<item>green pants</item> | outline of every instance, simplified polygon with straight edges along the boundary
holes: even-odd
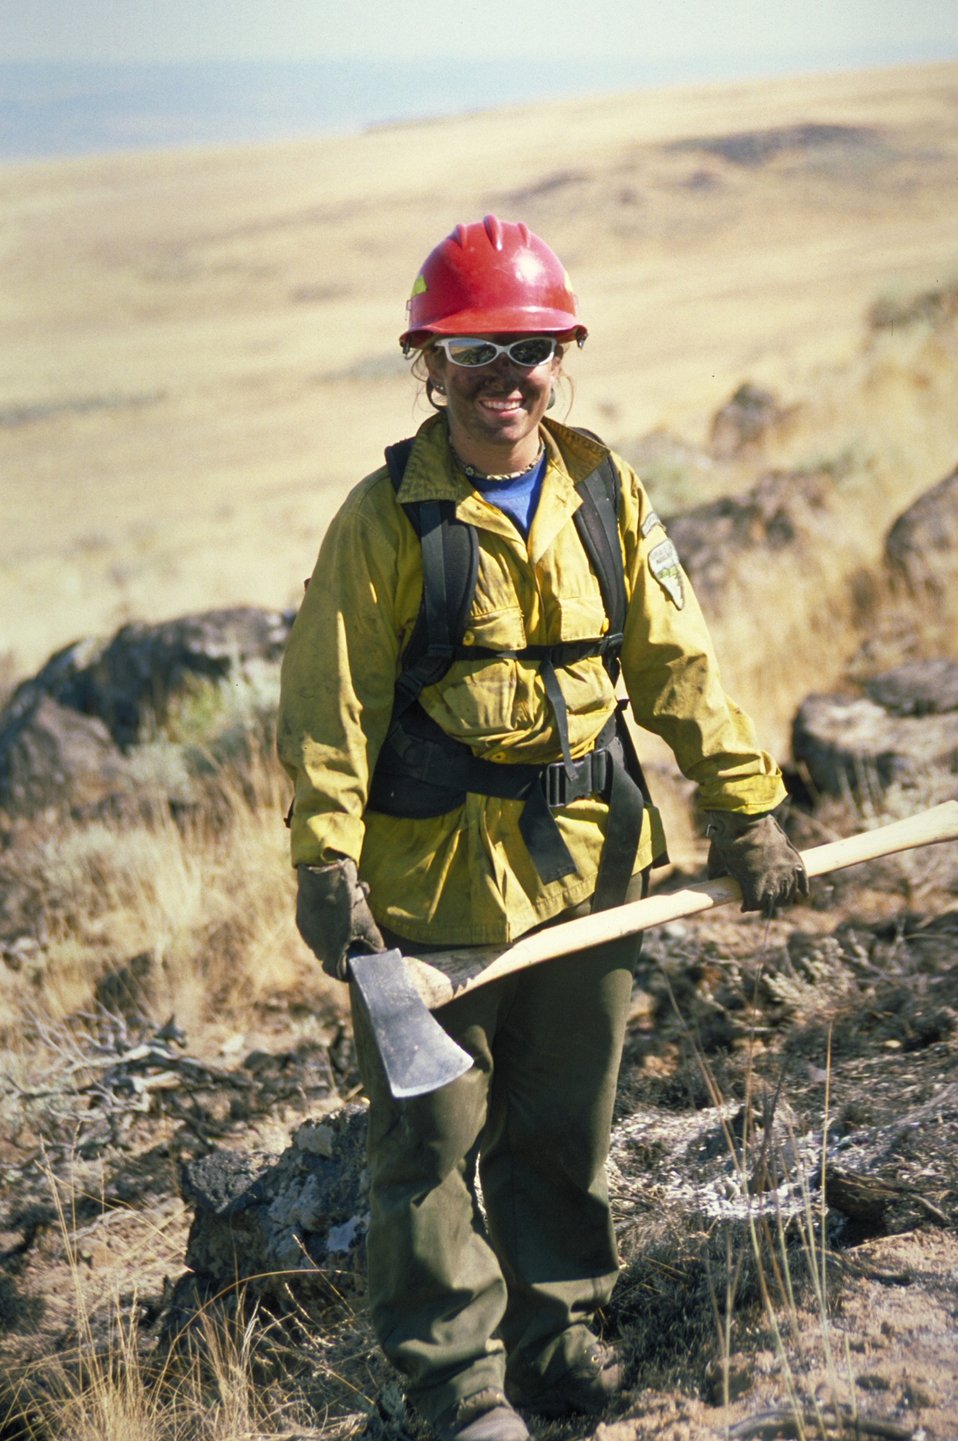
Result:
[[[367,1241],[369,1297],[373,1321],[384,1353],[406,1378],[409,1400],[430,1420],[482,1387],[509,1384],[531,1393],[572,1365],[591,1344],[590,1319],[611,1295],[619,1266],[609,1209],[605,1173],[615,1091],[639,940],[631,937],[549,962],[456,998],[435,1013],[444,1027],[474,1058],[474,1067],[455,1082],[428,1096],[396,1103],[388,1093],[372,1040],[357,1010],[354,1014],[359,1059],[369,1103],[370,1222]]]

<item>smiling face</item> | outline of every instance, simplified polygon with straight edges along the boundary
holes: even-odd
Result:
[[[517,365],[503,353],[487,366],[467,367],[454,365],[440,349],[428,349],[423,353],[431,380],[444,390],[451,441],[459,457],[488,475],[518,471],[532,463],[539,449],[538,426],[549,405],[553,386],[561,366],[561,346],[552,359],[533,369]],[[498,334],[488,337],[503,344],[525,337],[516,333]]]

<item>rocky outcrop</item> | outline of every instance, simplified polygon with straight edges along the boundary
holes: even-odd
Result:
[[[103,721],[115,742],[124,749],[143,738],[144,727],[164,719],[173,698],[196,680],[220,681],[253,664],[276,664],[280,660],[291,622],[290,614],[251,607],[237,607],[190,615],[156,624],[132,623],[122,627],[109,642],[82,640],[57,653],[35,676],[17,691],[9,704],[14,707],[21,692],[47,694],[67,708]]]
[[[359,1294],[364,1289],[368,1191],[365,1157],[367,1108],[354,1103],[320,1121],[305,1121],[294,1133],[291,1145],[280,1155],[216,1150],[184,1166],[181,1185],[184,1200],[195,1209],[185,1257],[189,1272],[178,1282],[164,1327],[169,1338],[182,1334],[208,1297],[225,1297],[234,1305],[240,1282],[245,1299],[280,1317],[303,1311],[314,1316],[344,1294]]]
[[[892,573],[901,579],[912,593],[934,603],[953,598],[958,590],[958,465],[950,474],[927,491],[899,517],[888,534],[886,545],[886,559]]]
[[[292,614],[243,606],[197,614],[152,625],[140,623],[126,625],[108,641],[83,639],[57,652],[35,676],[19,685],[0,715],[0,808],[19,815],[52,805],[83,811],[135,794],[139,782],[128,755],[137,742],[161,731],[175,703],[206,684],[231,684],[266,674],[275,677],[291,624]]]
[[[773,430],[780,426],[790,413],[770,390],[745,381],[736,390],[728,402],[717,411],[712,422],[710,437],[710,448],[715,457],[722,460],[733,459],[752,449]]]
[[[68,796],[71,807],[82,810],[95,809],[111,798],[130,795],[134,784],[125,758],[101,718],[84,715],[59,703],[48,694],[34,693],[19,697],[19,701],[0,722],[0,805],[8,811],[24,815],[61,805]]]
[[[910,716],[958,714],[958,664],[945,658],[918,662],[910,662],[875,676],[865,682],[865,689],[870,699],[893,716]]]
[[[797,545],[815,546],[829,543],[830,508],[835,489],[835,477],[826,470],[802,472],[774,472],[766,475],[748,492],[739,496],[728,496],[684,512],[670,521],[669,530],[683,565],[692,580],[697,595],[707,609],[720,610],[730,580],[730,561],[738,573],[746,573],[751,566],[775,566],[777,553]]]
[[[816,791],[836,795],[892,784],[914,782],[935,769],[958,772],[958,664],[944,659],[910,663],[868,680],[864,696],[810,695],[801,706],[793,726],[792,743],[794,760],[805,769]]]

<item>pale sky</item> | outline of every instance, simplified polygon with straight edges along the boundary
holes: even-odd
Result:
[[[958,57],[958,0],[753,0],[0,0],[0,61],[47,60],[333,59],[339,57],[408,60],[418,56],[495,58],[519,56],[635,59],[648,65],[671,64],[690,56],[700,69],[724,75],[766,64],[774,71],[807,65],[812,68]]]

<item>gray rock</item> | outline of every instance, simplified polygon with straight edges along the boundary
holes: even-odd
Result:
[[[175,701],[195,693],[198,686],[277,676],[293,614],[240,606],[188,616],[153,625],[137,623],[124,626],[110,641],[83,639],[59,651],[34,676],[19,685],[0,714],[0,807],[19,815],[50,805],[86,810],[136,793],[139,772],[128,756],[139,741],[160,731]]]
[[[881,786],[915,781],[932,770],[958,771],[958,711],[953,709],[930,713],[917,694],[910,709],[903,695],[903,668],[871,681],[869,696],[811,695],[802,703],[793,725],[792,744],[794,760],[805,767],[812,783],[819,792],[838,795]],[[879,702],[882,696],[891,697],[891,707]]]
[[[745,382],[739,386],[730,399],[714,416],[711,428],[710,443],[713,454],[720,459],[732,459],[753,447],[785,419],[789,412],[780,403],[773,393],[750,382]]]
[[[905,716],[937,715],[958,712],[958,663],[947,658],[909,662],[865,681],[865,689],[868,696],[892,715]]]
[[[127,762],[102,720],[66,707],[48,695],[32,692],[18,697],[0,718],[0,806],[13,814],[31,814],[49,807],[61,808],[67,805],[74,813],[95,810],[110,798],[131,795],[134,782]]]
[[[753,564],[765,567],[775,564],[775,553],[794,546],[812,547],[829,543],[830,505],[836,486],[834,476],[825,471],[767,473],[749,492],[739,496],[728,496],[685,512],[669,521],[669,532],[700,600],[710,609],[721,609],[730,576],[730,562],[739,574]]]
[[[26,686],[51,696],[63,705],[102,720],[119,746],[127,748],[142,738],[145,725],[163,721],[172,699],[197,680],[223,680],[253,663],[278,664],[293,620],[289,613],[244,606],[185,616],[157,624],[131,623],[121,628],[109,642],[81,641],[56,654]]]
[[[368,1184],[365,1159],[367,1108],[352,1104],[318,1122],[306,1121],[295,1133],[292,1144],[280,1155],[215,1151],[185,1165],[180,1183],[184,1199],[195,1208],[185,1258],[192,1274],[177,1286],[181,1296],[207,1297],[234,1292],[241,1282],[248,1298],[280,1316],[296,1307],[314,1315],[341,1294],[361,1292],[365,1274],[364,1244],[368,1221]],[[179,1330],[187,1320],[181,1306],[174,1317]]]
[[[934,601],[954,597],[958,584],[958,465],[950,474],[926,492],[900,516],[891,529],[886,540],[886,559],[893,573],[899,575],[913,593]]]

